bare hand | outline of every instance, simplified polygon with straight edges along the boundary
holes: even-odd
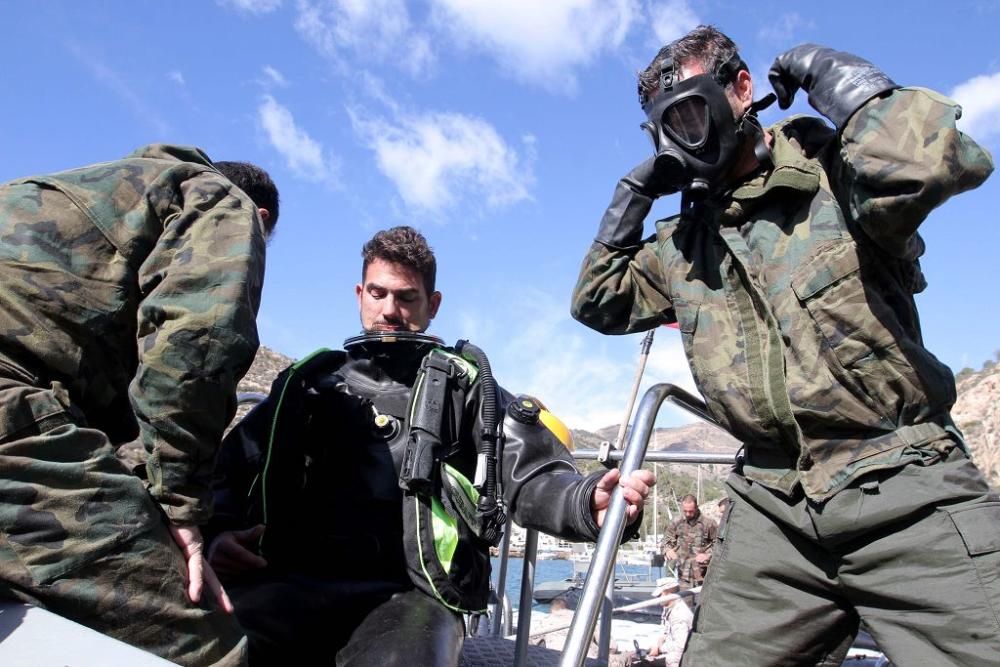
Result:
[[[208,588],[215,596],[225,613],[231,613],[235,610],[229,598],[211,567],[206,561],[204,555],[204,541],[199,528],[194,525],[176,525],[170,524],[169,528],[174,541],[178,544],[187,563],[188,585],[187,594],[192,603],[200,602],[203,585],[207,584]]]
[[[668,548],[665,553],[666,560],[671,561],[675,561],[678,559],[678,555],[676,551],[672,548]]]
[[[223,579],[231,578],[252,570],[260,569],[267,566],[267,561],[255,551],[265,530],[264,524],[259,524],[251,528],[237,531],[226,531],[218,535],[213,541],[208,551],[207,558],[209,563],[216,573]]]
[[[660,655],[660,651],[665,638],[663,635],[660,635],[651,647],[647,654],[652,657]]]
[[[655,483],[655,477],[651,471],[643,470],[636,470],[624,481],[620,481],[620,471],[612,468],[598,482],[593,495],[591,503],[592,513],[595,521],[599,527],[603,526],[604,518],[610,503],[611,494],[616,486],[621,486],[626,503],[626,517],[628,525],[633,523],[639,516],[650,489]]]

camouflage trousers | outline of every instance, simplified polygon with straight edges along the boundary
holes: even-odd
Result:
[[[895,665],[1000,665],[1000,499],[990,491],[980,472],[958,447],[944,461],[870,473],[821,505],[802,498],[785,499],[734,473],[727,482],[732,503],[722,524],[682,665],[695,667],[741,665],[840,665],[861,623]]]
[[[698,563],[693,553],[689,558],[675,560],[677,579],[681,590],[687,590],[693,588],[702,584],[707,570],[707,565]]]
[[[68,404],[64,391],[39,389],[0,378],[0,595],[42,607],[98,631],[182,665],[245,665],[245,639],[234,620],[216,608],[210,595],[204,595],[201,607],[188,602],[185,591],[186,562],[168,532],[164,515],[145,490],[143,483],[118,461],[106,436],[100,431],[78,426],[67,412]]]

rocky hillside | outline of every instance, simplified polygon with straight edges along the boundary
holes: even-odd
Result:
[[[973,457],[977,464],[988,476],[994,488],[1000,488],[1000,362],[987,362],[978,373],[965,368],[957,377],[958,399],[952,413],[953,418],[966,437],[973,453]]]
[[[255,393],[260,394],[265,394],[269,392],[272,383],[276,376],[285,368],[295,361],[262,345],[258,351],[254,361],[247,373],[238,385],[237,394]],[[240,405],[233,423],[239,421],[253,405],[248,402]]]
[[[279,372],[295,361],[290,358],[261,345],[252,365],[245,376],[238,385],[238,392],[260,392],[265,393],[269,391],[271,384]]]
[[[268,393],[272,382],[279,372],[292,363],[294,360],[261,345],[251,367],[243,379],[238,385],[237,393]],[[144,460],[141,450],[137,443],[127,443],[119,448],[117,454],[131,469]],[[235,418],[230,425],[237,423],[253,406],[249,403],[239,405]]]

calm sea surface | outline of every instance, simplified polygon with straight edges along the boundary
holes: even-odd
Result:
[[[535,585],[549,581],[560,581],[571,577],[573,569],[573,563],[568,560],[537,560],[535,570]],[[519,602],[521,578],[523,566],[523,558],[510,558],[507,567],[507,579],[505,589],[514,609],[517,609]],[[636,565],[625,565],[619,564],[616,569],[616,576],[621,577],[623,572],[635,577],[645,579],[649,574],[649,567]],[[499,564],[499,558],[492,558],[493,582],[495,587]],[[548,605],[535,604],[532,608],[541,611],[548,611]],[[654,567],[652,578],[660,576]]]

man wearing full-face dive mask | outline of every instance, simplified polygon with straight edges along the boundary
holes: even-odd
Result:
[[[753,81],[730,38],[703,25],[662,50],[639,79],[640,97],[656,153],[621,180],[582,267],[571,305],[574,318],[604,333],[622,335],[677,321],[695,380],[714,418],[745,443],[742,459],[727,482],[732,502],[721,526],[684,665],[781,664],[838,665],[862,621],[895,664],[1000,665],[1000,499],[991,493],[948,414],[956,396],[953,373],[923,347],[913,295],[926,286],[918,261],[925,245],[916,230],[930,211],[951,196],[980,185],[994,168],[989,154],[954,127],[961,110],[953,101],[925,89],[899,87],[875,66],[857,56],[814,45],[797,46],[776,59],[768,75],[783,109],[801,87],[833,127],[816,117],[794,116],[763,131],[756,122]],[[681,214],[656,223],[656,235],[643,240],[643,222],[656,196],[681,192]]]

